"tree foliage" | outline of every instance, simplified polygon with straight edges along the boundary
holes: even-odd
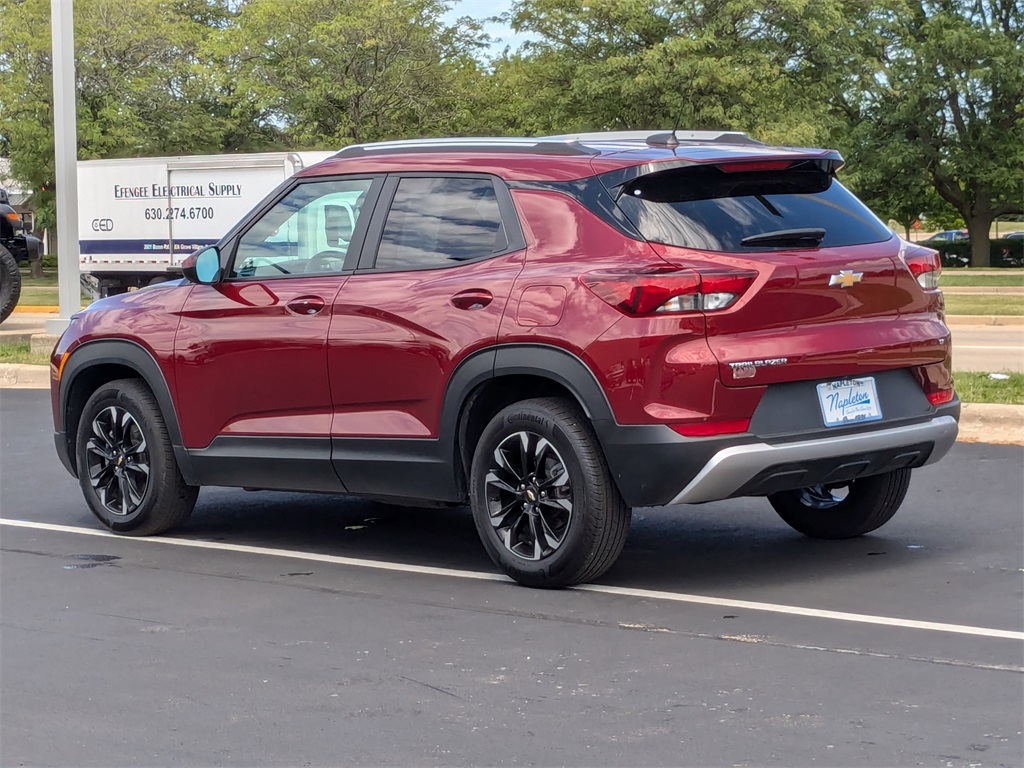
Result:
[[[229,98],[218,92],[200,53],[204,40],[232,20],[228,0],[78,0],[75,4],[78,151],[80,159],[204,152],[256,148],[271,137],[248,129],[241,132]],[[55,187],[53,149],[51,47],[48,0],[0,0],[0,133],[10,140],[13,175],[33,189],[38,222],[45,227],[53,222]]]
[[[676,125],[693,129],[735,129],[752,131],[770,141],[809,142],[815,138],[814,109],[798,91],[788,86],[785,74],[786,62],[777,42],[764,34],[763,5],[749,0],[706,2],[695,0],[593,0],[583,5],[575,0],[519,0],[508,18],[514,29],[533,35],[523,52],[503,57],[495,66],[495,82],[503,104],[515,106],[509,121],[525,130],[549,131],[658,128]]]
[[[779,28],[805,44],[794,48],[797,80],[827,93],[832,138],[844,148],[858,176],[871,181],[861,194],[888,214],[903,221],[914,199],[921,210],[942,218],[944,205],[935,201],[935,195],[958,212],[970,231],[974,264],[988,265],[988,230],[996,216],[1022,212],[1024,192],[1024,6],[1017,0],[890,0],[868,3],[857,0],[815,3],[806,16],[779,20]],[[812,23],[830,16],[839,34],[824,34],[826,26]]]
[[[471,104],[480,73],[476,54],[485,40],[478,25],[465,18],[449,26],[440,20],[447,6],[435,0],[296,0],[286,3],[275,0],[250,0],[242,5],[235,24],[214,40],[209,49],[224,82],[231,82],[257,106],[264,121],[281,126],[290,145],[332,148],[350,143],[415,135],[424,136],[458,133],[470,122]]]
[[[672,127],[747,130],[763,141],[837,147],[849,161],[843,178],[881,215],[907,227],[918,218],[965,221],[971,233],[976,264],[988,263],[987,227],[996,216],[1023,213],[1024,179],[1024,5],[1015,0],[675,0],[517,0],[505,19],[530,42],[489,62],[483,56],[488,41],[478,20],[452,20],[445,0],[75,0],[80,158],[292,148],[335,148],[351,142],[418,136],[473,134],[537,134],[586,130]],[[0,150],[11,155],[14,175],[37,190],[43,225],[52,218],[52,145],[48,0],[0,0]]]

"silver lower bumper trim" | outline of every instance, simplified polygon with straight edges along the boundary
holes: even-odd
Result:
[[[731,447],[716,453],[692,481],[674,498],[670,504],[707,502],[729,498],[760,472],[775,465],[871,452],[930,442],[935,445],[925,464],[936,462],[947,453],[955,442],[958,430],[957,420],[951,416],[941,416],[924,423],[868,432],[774,445],[757,443]]]

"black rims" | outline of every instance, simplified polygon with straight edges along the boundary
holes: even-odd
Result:
[[[621,552],[628,532],[631,510],[625,505],[608,469],[600,445],[587,417],[568,399],[551,397],[524,400],[495,413],[474,443],[470,483],[470,498],[476,529],[491,559],[509,576],[525,586],[557,588],[592,580],[608,570]]]
[[[571,480],[563,458],[547,438],[533,432],[519,431],[504,438],[493,452],[493,462],[484,480],[490,522],[507,551],[519,557],[535,561],[552,554],[563,545],[573,516],[573,496]]]
[[[112,405],[101,409],[91,421],[91,436],[86,443],[87,472],[90,483],[95,490],[99,501],[110,514],[124,518],[137,511],[144,499],[149,488],[151,470],[146,439],[137,421],[125,408]]]
[[[120,379],[100,385],[86,402],[77,425],[76,440],[76,463],[80,486],[91,511],[104,526],[118,533],[139,536],[159,534],[177,527],[189,517],[195,504],[200,489],[186,484],[179,471],[163,415],[150,389],[140,379]]]

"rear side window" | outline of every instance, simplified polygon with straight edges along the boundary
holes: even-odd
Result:
[[[508,246],[493,182],[485,178],[435,178],[413,177],[400,180],[388,214],[375,262],[376,270],[397,270],[436,268],[485,257],[503,252]]]
[[[761,243],[744,245],[742,240],[789,230],[825,230],[819,247],[843,246],[886,241],[893,234],[871,211],[833,177],[810,163],[803,168],[774,171],[725,172],[714,166],[690,167],[645,175],[627,183],[619,195],[619,206],[648,241],[703,250],[742,253],[787,246]]]

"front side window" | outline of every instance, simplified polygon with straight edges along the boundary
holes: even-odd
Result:
[[[436,268],[485,257],[503,252],[508,248],[508,240],[503,226],[493,182],[485,178],[428,178],[417,177],[400,179],[386,222],[375,262],[375,269],[398,270]]]
[[[361,215],[369,216],[369,206],[364,205],[372,184],[373,179],[344,179],[300,184],[250,227],[240,240],[237,248],[231,278],[256,277],[260,278],[304,274],[333,274],[343,270],[347,253]]]

